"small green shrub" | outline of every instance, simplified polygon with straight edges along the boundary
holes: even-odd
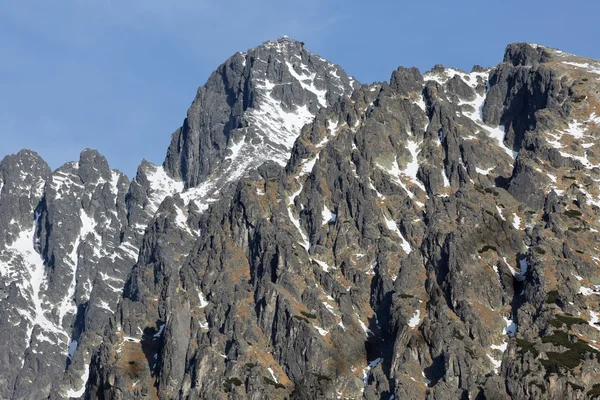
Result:
[[[534,357],[534,358],[538,358],[539,352],[535,347],[535,343],[530,342],[524,339],[521,339],[517,338],[517,346],[519,349],[519,354],[523,355],[528,352],[531,352]]]
[[[294,315],[294,318],[298,319],[298,320],[306,322],[308,324],[311,322],[306,318],[298,315]]]
[[[306,318],[311,319],[317,319],[317,316],[314,314],[302,311],[301,314],[305,316]]]
[[[494,246],[489,245],[485,245],[482,249],[478,250],[478,253],[481,254],[486,252],[490,250],[497,251],[497,248]]]
[[[583,215],[580,211],[576,210],[567,210],[563,213],[568,217],[573,218],[578,218]]]
[[[233,378],[229,378],[223,382],[223,388],[226,393],[229,393],[234,385],[236,386],[240,386],[242,385],[242,381],[236,377],[231,377]]]
[[[547,304],[555,304],[559,298],[559,294],[557,290],[553,290],[549,292],[548,291],[545,302]]]
[[[562,328],[563,324],[567,325],[567,327],[570,331],[572,325],[579,324],[587,324],[587,321],[580,318],[566,315],[556,315],[554,319],[549,320],[549,324],[557,328]]]
[[[574,390],[579,390],[583,392],[585,389],[584,387],[570,381],[568,381],[567,384]]]
[[[570,369],[576,368],[582,361],[588,353],[598,355],[600,352],[589,346],[586,342],[581,340],[571,341],[571,337],[567,332],[561,331],[557,331],[552,335],[541,338],[543,343],[550,343],[556,346],[566,347],[568,350],[564,352],[547,352],[548,360],[541,360],[542,364],[546,370],[546,375],[553,373],[561,374],[561,368]]]
[[[587,395],[591,398],[589,399],[594,399],[598,397],[600,397],[600,383],[598,384],[593,385],[591,390],[587,392]]]
[[[317,379],[319,382],[323,380],[330,381],[331,381],[331,377],[330,379],[328,376],[317,373],[313,373],[313,374]]]
[[[267,377],[263,377],[265,383],[266,383],[275,387],[276,388],[281,388],[285,389],[285,385],[284,385],[280,383],[276,382],[273,380]]]

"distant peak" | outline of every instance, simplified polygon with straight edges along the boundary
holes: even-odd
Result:
[[[522,43],[511,43],[506,47],[504,57],[504,62],[509,62],[516,66],[530,66],[551,61],[553,52],[547,47],[538,44],[521,42]]]
[[[291,38],[286,35],[281,36],[281,37],[263,42],[260,47],[266,47],[287,48],[291,48],[304,49],[304,42]]]

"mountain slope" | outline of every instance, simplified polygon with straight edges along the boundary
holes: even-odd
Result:
[[[387,83],[359,86],[335,66],[306,51],[299,42],[283,38],[233,56],[214,73],[198,94],[182,127],[175,132],[162,168],[143,161],[131,184],[94,151],[83,151],[79,163],[69,163],[53,173],[36,154],[25,151],[0,163],[0,221],[6,229],[0,245],[4,337],[16,340],[4,346],[3,372],[18,360],[24,364],[18,372],[2,373],[2,396],[9,398],[37,397],[135,398],[431,398],[536,398],[574,399],[594,396],[600,378],[598,232],[600,164],[596,142],[600,127],[598,93],[600,63],[541,46],[523,43],[508,45],[502,63],[491,69],[476,67],[469,73],[439,66],[422,75],[417,69],[398,68]],[[32,339],[19,341],[21,331]]]
[[[117,325],[124,329],[100,347],[88,392],[103,398],[150,395],[166,398],[296,398],[454,398],[483,396],[493,398],[575,398],[583,391],[590,391],[598,378],[595,315],[597,296],[590,285],[598,280],[596,262],[583,257],[581,240],[593,244],[597,230],[584,212],[593,213],[594,195],[586,199],[541,175],[545,169],[576,183],[587,167],[577,159],[594,159],[594,146],[577,146],[595,131],[596,79],[578,58],[538,46],[520,44],[508,46],[504,62],[489,72],[478,68],[470,73],[439,67],[421,77],[417,70],[400,68],[391,75],[390,83],[362,88],[329,109],[322,109],[312,124],[304,128],[283,171],[259,170],[256,178],[239,182],[234,198],[216,203],[200,217],[200,236],[184,259],[174,262],[165,244],[176,234],[156,221],[155,241],[148,245],[164,254],[133,271]],[[562,131],[574,141],[562,155],[552,139]],[[144,364],[143,372],[130,369],[131,362]],[[561,267],[548,267],[551,248],[553,258]],[[594,180],[588,180],[589,193],[596,193]],[[574,118],[587,121],[577,131]],[[569,289],[562,285],[575,277]]]
[[[0,278],[5,318],[0,326],[6,339],[3,346],[5,356],[1,361],[0,398],[14,398],[48,396],[82,396],[93,351],[103,340],[124,289],[127,278],[135,264],[154,217],[159,217],[162,201],[176,194],[184,198],[173,210],[176,227],[196,238],[198,232],[189,227],[214,196],[227,196],[227,187],[267,159],[285,160],[302,125],[310,120],[321,102],[326,104],[351,91],[354,83],[340,68],[305,50],[299,42],[283,38],[268,42],[248,52],[248,66],[244,55],[236,54],[216,71],[199,93],[181,130],[184,149],[191,149],[195,140],[214,134],[216,138],[209,146],[216,149],[224,139],[222,151],[212,154],[202,147],[196,150],[203,160],[211,165],[211,170],[200,169],[196,159],[183,158],[183,171],[190,164],[199,169],[194,182],[181,181],[181,170],[159,167],[143,160],[132,183],[119,172],[109,168],[104,157],[91,150],[83,151],[79,162],[68,163],[54,172],[33,152],[26,151],[4,158],[1,169],[0,202],[5,233],[0,240]],[[212,125],[209,130],[198,121],[216,121],[224,115],[229,116],[221,132]],[[284,127],[283,143],[271,143],[273,131]],[[173,144],[167,155],[166,167],[176,151]],[[224,71],[244,71],[238,77]],[[282,66],[292,68],[293,73],[280,70]],[[235,86],[227,86],[234,78]],[[265,143],[256,141],[262,137]]]

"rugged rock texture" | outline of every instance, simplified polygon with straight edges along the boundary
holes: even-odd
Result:
[[[0,240],[0,300],[4,306],[0,330],[10,340],[3,344],[1,396],[7,398],[172,399],[317,399],[425,399],[487,398],[494,399],[584,399],[600,395],[600,276],[599,261],[600,164],[597,138],[600,133],[599,62],[526,43],[508,45],[503,62],[489,71],[477,66],[469,73],[439,66],[423,75],[416,69],[397,68],[387,83],[358,86],[337,67],[304,50],[303,44],[283,37],[231,58],[201,87],[182,128],[174,134],[163,168],[143,162],[131,184],[94,151],[83,151],[80,160],[53,172],[31,151],[8,157],[0,165],[0,221],[6,229]],[[23,363],[15,373],[9,367]]]

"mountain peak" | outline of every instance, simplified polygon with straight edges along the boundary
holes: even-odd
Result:
[[[357,85],[340,67],[306,50],[302,42],[284,36],[277,39],[268,41],[243,53],[237,53],[214,72],[203,87],[199,89],[182,127],[175,133],[164,164],[168,174],[175,179],[182,179],[188,188],[203,186],[207,194],[213,193],[269,159],[285,166],[293,145],[302,127],[313,119],[320,108],[331,106],[341,97],[350,95]]]

